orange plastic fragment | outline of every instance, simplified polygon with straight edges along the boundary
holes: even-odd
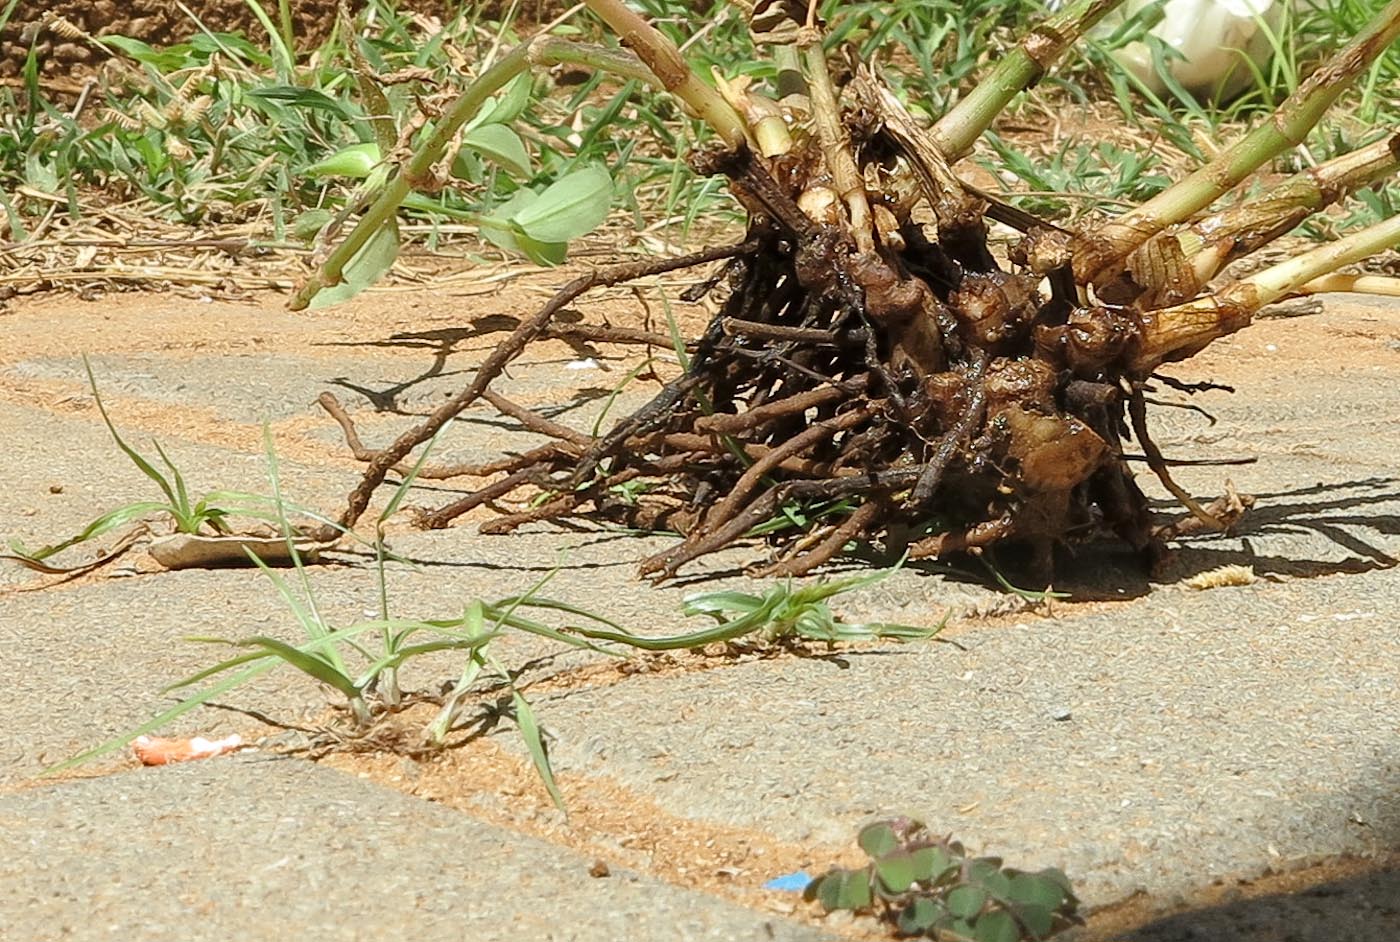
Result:
[[[235,734],[220,740],[211,740],[201,737],[182,739],[139,736],[132,743],[133,752],[143,765],[154,766],[208,758],[232,752],[244,745],[241,736]]]

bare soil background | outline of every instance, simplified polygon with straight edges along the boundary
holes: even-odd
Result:
[[[199,31],[199,27],[181,8],[165,0],[94,0],[56,0],[52,2],[22,0],[0,35],[0,76],[17,76],[36,37],[42,75],[53,79],[79,73],[99,65],[102,53],[83,41],[63,38],[43,29],[46,22],[60,16],[93,36],[120,35],[136,38],[157,46],[180,42]],[[256,42],[265,39],[264,30],[245,0],[192,0],[186,5],[210,31],[241,32]],[[294,31],[300,48],[307,49],[324,40],[332,31],[338,0],[295,0],[292,5]],[[411,0],[399,4],[400,9],[441,17],[451,15],[466,4],[450,0]],[[559,6],[555,0],[523,0],[518,16],[531,22]],[[483,18],[499,15],[504,4],[491,0],[480,5]],[[276,2],[265,2],[263,7],[276,20]],[[364,4],[351,2],[352,11]]]

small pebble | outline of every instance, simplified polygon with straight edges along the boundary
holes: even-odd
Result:
[[[60,484],[51,484],[48,489],[50,494],[60,494],[64,492],[64,487]]]
[[[1069,721],[1072,717],[1072,713],[1070,709],[1066,708],[1058,708],[1051,712],[1051,717],[1054,721],[1059,722]]]
[[[593,863],[588,872],[591,877],[598,878],[605,878],[611,876],[611,871],[608,865],[605,861],[598,859]]]

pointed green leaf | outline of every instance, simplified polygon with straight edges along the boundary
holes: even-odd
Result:
[[[250,98],[283,103],[294,107],[315,109],[325,111],[348,120],[351,116],[339,102],[319,90],[289,85],[279,85],[246,90],[246,95]]]
[[[340,176],[358,179],[366,179],[380,161],[380,150],[375,142],[364,142],[345,147],[305,168],[304,174],[314,177]]]
[[[530,158],[523,141],[514,131],[502,124],[490,123],[475,128],[466,133],[463,138],[464,145],[488,158],[516,177],[524,178],[531,175]]]
[[[275,666],[276,661],[266,661],[225,679],[203,691],[183,700],[137,727],[62,762],[45,769],[40,775],[46,776],[62,772],[90,760],[112,752],[125,746],[139,736],[155,731],[197,706],[209,701],[265,672]]]
[[[528,702],[518,691],[512,688],[512,701],[515,707],[516,721],[533,763],[556,807],[567,814],[563,797],[556,782],[535,714]]]
[[[533,90],[534,76],[527,70],[512,81],[498,98],[491,99],[494,103],[479,123],[483,125],[492,123],[507,124],[519,117],[529,105]]]
[[[98,389],[93,371],[85,353],[83,361],[95,402],[106,427],[117,445],[144,474],[158,485],[173,507],[177,505],[176,496],[170,483],[147,459],[128,445],[118,432],[108,415]]]
[[[373,284],[389,271],[398,255],[400,242],[397,220],[389,219],[351,259],[343,271],[343,280],[340,284],[322,289],[309,302],[309,308],[318,309],[341,303],[357,295]]]
[[[361,691],[350,677],[333,667],[320,657],[306,652],[278,639],[262,636],[232,642],[237,646],[258,648],[264,650],[317,680],[337,690],[350,699],[361,697]]]
[[[592,230],[602,223],[610,209],[612,196],[612,181],[604,168],[593,166],[567,174],[549,186],[527,207],[514,215],[513,220],[529,238],[546,243],[567,242]]]

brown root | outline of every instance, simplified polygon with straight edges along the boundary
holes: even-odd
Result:
[[[384,475],[470,403],[482,398],[523,428],[555,440],[528,453],[484,464],[419,470],[422,477],[468,474],[497,478],[420,520],[439,528],[462,514],[528,488],[538,504],[485,522],[482,532],[503,533],[534,522],[584,518],[670,528],[684,535],[678,544],[641,562],[641,573],[665,580],[695,560],[746,540],[765,539],[774,547],[762,575],[795,577],[827,564],[852,543],[875,544],[890,556],[935,557],[1021,543],[1047,580],[1059,545],[1105,537],[1126,541],[1150,565],[1161,553],[1161,541],[1203,528],[1226,529],[1246,505],[1203,506],[1172,481],[1167,460],[1148,435],[1144,383],[1156,368],[1246,324],[1253,312],[1238,292],[1218,300],[1195,298],[1179,257],[1144,251],[1132,269],[1159,290],[1088,302],[1070,267],[1072,236],[965,188],[919,130],[864,77],[862,102],[871,113],[854,125],[854,147],[869,181],[911,166],[913,187],[893,184],[873,201],[874,243],[808,214],[811,189],[829,186],[811,149],[765,160],[741,148],[700,155],[703,171],[724,174],[752,217],[747,241],[677,259],[626,265],[578,278],[518,327],[482,364],[468,387],[384,451],[366,450],[334,396],[321,397],[356,457],[371,464],[342,519],[353,524]],[[703,334],[688,343],[689,364],[646,404],[597,437],[571,429],[502,397],[490,387],[503,368],[538,337],[659,345],[669,338],[643,329],[554,324],[554,314],[592,288],[715,261],[725,264],[687,295],[718,294],[719,310]],[[1130,467],[1143,460],[1196,521],[1156,528]],[[987,216],[1011,219],[1028,233],[1004,260],[988,247]],[[922,198],[937,221],[928,227],[914,223],[910,208]],[[1131,438],[1143,454],[1124,454]]]

